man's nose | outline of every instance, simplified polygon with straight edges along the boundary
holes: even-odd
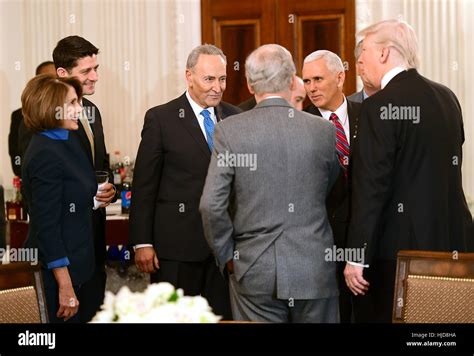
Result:
[[[90,71],[88,78],[91,81],[98,81],[98,72],[95,70],[91,70],[93,71]]]
[[[212,86],[212,90],[217,93],[219,93],[223,90],[218,80],[217,80],[213,82]]]

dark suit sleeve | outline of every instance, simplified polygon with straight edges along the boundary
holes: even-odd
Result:
[[[26,127],[23,119],[22,119],[19,124],[18,133],[18,150],[21,161],[22,162],[28,147],[32,138],[32,132]]]
[[[29,206],[32,216],[36,217],[35,222],[36,226],[38,247],[44,263],[46,264],[60,259],[67,258],[67,253],[62,240],[61,229],[61,215],[64,210],[62,198],[63,183],[62,176],[62,168],[57,157],[54,157],[54,153],[48,151],[47,154],[38,154],[30,163],[28,169],[29,184],[31,188],[33,199]]]
[[[348,248],[365,248],[365,263],[370,263],[375,252],[378,223],[384,206],[388,198],[391,185],[395,160],[397,151],[397,128],[398,122],[382,120],[380,116],[380,103],[366,101],[362,106],[360,116],[358,137],[354,145],[352,180],[352,199],[351,220],[349,229]]]
[[[144,244],[153,244],[153,226],[157,196],[158,194],[162,171],[163,159],[162,136],[159,118],[153,110],[149,110],[145,115],[144,126],[142,132],[142,138],[137,155],[134,172],[134,176],[132,192],[130,219],[130,232],[129,241],[131,245]]]
[[[16,176],[21,176],[21,162],[22,161],[18,162],[18,157],[20,157],[19,148],[19,125],[22,120],[21,113],[17,111],[12,112],[11,119],[10,130],[8,138],[8,146],[12,169]]]
[[[110,167],[109,154],[108,156],[107,152],[103,130],[102,120],[100,112],[96,106],[89,102],[92,106],[96,112],[96,116],[94,116],[93,128],[94,132],[94,139],[95,149],[96,153],[101,152],[100,156],[104,156],[101,162],[96,162],[96,169],[99,170],[107,171],[109,175],[109,183],[113,184],[114,180],[113,173]],[[116,194],[111,202],[115,202],[118,198],[118,194]],[[101,139],[97,139],[98,136]]]

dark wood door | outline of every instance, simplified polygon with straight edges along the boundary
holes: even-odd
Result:
[[[214,44],[223,50],[227,58],[227,73],[228,77],[226,90],[224,94],[224,100],[233,104],[238,104],[250,97],[247,87],[245,76],[245,59],[254,49],[265,43],[273,43],[275,39],[275,23],[276,9],[274,5],[274,0],[240,0],[236,1],[208,0],[202,0],[201,5],[202,29],[202,42]]]
[[[299,75],[301,74],[302,62],[305,56],[318,49],[327,49],[339,54],[346,67],[346,81],[344,90],[347,95],[353,94],[356,87],[356,77],[353,52],[355,44],[355,0],[241,0],[234,2],[222,0],[201,0],[202,42],[214,44],[222,49],[227,56],[228,64],[228,82],[224,100],[234,104],[238,104],[250,97],[246,84],[244,63],[246,58],[250,52],[262,44],[271,43],[278,43],[285,47],[292,53]]]
[[[301,75],[302,66],[304,58],[314,51],[322,49],[329,50],[339,55],[346,70],[346,76],[344,88],[344,94],[349,95],[356,91],[356,74],[354,53],[355,43],[355,5],[353,0],[299,0],[295,1],[285,0],[280,0],[277,33],[278,43],[290,50],[294,58],[298,74]]]

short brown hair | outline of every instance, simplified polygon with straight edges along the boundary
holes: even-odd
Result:
[[[72,35],[62,39],[58,42],[56,47],[53,51],[53,59],[56,69],[60,68],[64,68],[70,73],[73,68],[77,66],[78,60],[85,57],[96,55],[99,53],[99,49],[95,47],[92,43],[81,37],[76,35]]]
[[[61,127],[61,121],[56,116],[59,108],[63,108],[70,87],[74,87],[79,100],[82,98],[82,87],[79,81],[74,78],[56,78],[46,74],[37,76],[30,80],[26,86],[21,96],[22,110],[25,126],[34,133]]]

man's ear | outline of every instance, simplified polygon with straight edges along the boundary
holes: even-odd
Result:
[[[295,74],[292,78],[292,79],[290,83],[290,91],[294,91],[296,88],[296,81],[297,79]]]
[[[185,76],[188,86],[188,87],[192,87],[192,81],[191,76],[192,78],[192,73],[190,69],[186,69]]]
[[[385,63],[388,61],[388,58],[390,54],[390,47],[384,47],[381,52],[380,55],[379,59],[380,63],[384,64]]]
[[[247,81],[247,87],[249,91],[252,95],[255,95],[255,93]]]
[[[345,79],[345,71],[342,71],[338,73],[337,78],[337,86],[339,87],[343,87]]]
[[[56,73],[57,71],[57,76],[60,77],[66,77],[70,74],[69,73],[65,68],[59,67],[58,69],[57,67]]]

